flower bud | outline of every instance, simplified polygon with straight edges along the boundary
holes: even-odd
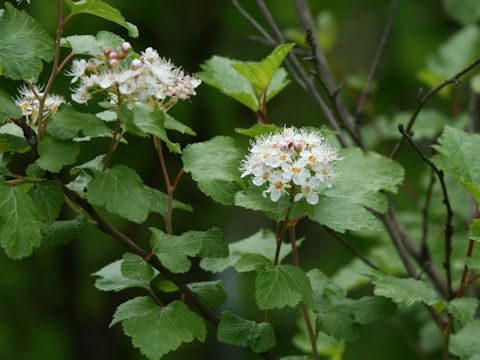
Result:
[[[119,62],[118,60],[114,58],[115,59],[111,59],[109,63],[110,66],[113,67],[117,66]]]
[[[90,72],[94,72],[95,71],[95,67],[92,63],[88,62],[87,63],[85,67],[85,71],[86,70]]]
[[[110,59],[117,59],[118,55],[115,51],[111,51],[108,55]]]
[[[288,143],[284,141],[279,141],[278,143],[278,147],[282,150],[284,150],[288,148]]]
[[[128,42],[124,42],[123,44],[122,42],[121,48],[124,52],[128,52],[131,48],[131,44]]]
[[[112,50],[111,49],[111,48],[107,46],[107,47],[104,48],[103,51],[106,57],[107,56],[108,56]]]
[[[291,146],[293,145],[293,138],[288,136],[286,137],[285,137],[283,141],[287,143],[289,148]]]
[[[301,152],[303,147],[303,141],[297,141],[299,142],[294,142],[294,148],[297,153]]]
[[[132,60],[131,64],[131,68],[135,70],[140,68],[141,67],[143,63],[142,64],[142,60],[138,59],[133,59],[135,60]]]

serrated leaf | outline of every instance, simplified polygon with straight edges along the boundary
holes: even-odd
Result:
[[[264,255],[247,253],[242,255],[238,261],[234,265],[236,271],[240,273],[245,272],[254,271],[258,265],[259,266],[272,263]]]
[[[462,24],[467,25],[475,22],[480,19],[480,3],[475,0],[446,0],[445,4],[444,4],[446,12],[453,18]]]
[[[254,137],[265,134],[269,134],[273,133],[282,128],[280,128],[273,124],[256,124],[251,127],[247,129],[239,128],[235,128],[235,132],[244,135],[255,138]]]
[[[360,205],[354,203],[347,199],[332,197],[321,197],[316,205],[307,207],[307,212],[310,219],[328,227],[338,232],[343,233],[347,230],[358,230],[365,229],[378,231],[382,230],[382,226],[372,213],[368,211]]]
[[[440,305],[442,301],[434,289],[427,285],[425,282],[411,278],[399,278],[391,276],[379,271],[373,271],[368,275],[372,277],[372,282],[375,286],[374,294],[377,295],[387,297],[398,303],[401,303],[404,307],[408,307],[417,302],[422,302],[428,305],[433,306]]]
[[[169,304],[164,308],[159,307],[150,297],[137,297],[122,304],[117,308],[110,327],[122,320],[123,329],[126,335],[132,337],[132,342],[135,347],[139,348],[141,353],[151,360],[155,359],[159,359],[165,354],[176,349],[184,342],[190,342],[196,339],[204,342],[206,335],[206,326],[204,320],[197,314],[189,310],[185,303],[179,301],[175,301]]]
[[[148,282],[152,280],[154,276],[154,270],[151,265],[144,260],[141,256],[135,254],[129,253],[125,253],[122,258],[123,258],[121,265],[121,274],[126,278],[134,280],[146,281]]]
[[[68,141],[58,140],[50,136],[46,136],[38,145],[38,151],[40,158],[36,160],[38,166],[43,169],[53,173],[57,173],[61,170],[63,166],[71,164],[75,162],[80,150],[79,144]]]
[[[11,4],[7,2],[5,5],[5,11],[0,17],[0,29],[2,29],[0,36],[0,65],[3,69],[4,76],[13,80],[18,80],[37,77],[41,73],[43,65],[42,60],[47,62],[52,60],[55,54],[55,41],[51,38],[46,30],[33,18],[24,11],[19,11]]]
[[[29,164],[27,168],[26,169],[26,175],[29,177],[37,178],[40,179],[44,177],[46,173],[46,171],[42,169],[34,162],[34,163]]]
[[[41,238],[39,223],[38,209],[32,199],[22,190],[17,187],[8,187],[2,182],[0,182],[0,243],[8,257],[15,259],[20,259],[30,255],[35,247],[40,246]]]
[[[233,98],[254,111],[259,110],[259,105],[254,93],[253,89],[249,81],[231,66],[239,61],[223,57],[218,56],[214,56],[201,65],[203,72],[196,74],[202,81],[218,89],[224,94]],[[267,92],[267,101],[272,98],[288,84],[287,75],[286,71],[281,68],[274,74]]]
[[[150,243],[150,247],[162,264],[164,266],[174,273],[182,273],[186,272],[190,269],[191,263],[187,256],[195,256],[200,250],[202,246],[202,242],[199,238],[168,235],[159,230],[154,228],[150,228],[152,235]]]
[[[479,299],[468,297],[462,297],[460,298],[456,298],[447,303],[446,306],[447,310],[452,314],[454,318],[460,321],[464,324],[467,324],[473,321],[476,310],[480,302]]]
[[[257,98],[262,94],[266,92],[275,73],[277,71],[285,57],[295,44],[291,43],[278,45],[272,52],[272,53],[260,62],[249,62],[235,63],[231,65],[232,67],[249,80],[252,85]]]
[[[240,172],[238,168],[243,157],[243,150],[235,140],[230,137],[219,136],[207,141],[188,145],[183,152],[182,159],[184,166],[185,172],[190,173],[202,192],[211,197],[216,201],[226,205],[232,204],[235,192],[239,190],[239,186],[235,182],[240,176]]]
[[[139,280],[135,280],[129,279],[123,276],[121,270],[121,265],[124,260],[119,260],[107,265],[101,269],[91,275],[99,278],[95,281],[95,287],[100,290],[105,291],[113,291],[117,292],[131,287],[137,287],[148,288],[149,286],[148,281]]]
[[[13,152],[17,152],[22,153],[30,150],[30,147],[26,141],[23,134],[22,130],[16,125],[12,123],[6,123],[0,127],[0,153]]]
[[[198,282],[188,284],[188,287],[199,296],[200,299],[208,306],[214,308],[221,306],[227,299],[227,294],[223,287],[223,283],[220,279],[216,281],[212,281]]]
[[[0,88],[0,124],[4,123],[5,120],[11,118],[19,118],[22,116],[22,112],[21,108],[16,105],[12,99],[4,90]]]
[[[177,131],[183,134],[196,135],[195,131],[194,131],[189,127],[185,125],[168,114],[165,114],[166,117],[164,125],[166,129],[173,130]]]
[[[200,265],[204,270],[214,272],[221,272],[230,267],[234,266],[244,254],[258,254],[263,256],[273,262],[275,254],[276,244],[275,234],[270,229],[261,229],[256,233],[245,239],[229,244],[229,255],[225,258],[206,258],[201,261]],[[279,264],[291,251],[291,246],[282,246],[280,250],[279,259]],[[301,245],[301,239],[297,242],[297,246]]]
[[[229,254],[229,250],[228,245],[220,228],[214,227],[206,231],[189,231],[181,235],[187,242],[190,239],[195,242],[200,241],[201,247],[198,256],[204,258],[226,258]]]
[[[478,355],[480,352],[480,343],[478,340],[478,335],[480,332],[480,320],[476,319],[461,329],[456,333],[451,335],[450,342],[450,352],[455,355],[462,357],[462,358],[472,356]]]
[[[151,199],[151,206],[150,211],[155,212],[163,216],[166,216],[168,211],[168,195],[156,189],[150,188],[152,187],[145,186],[145,189],[150,193]],[[174,199],[173,198],[172,205],[172,209],[179,209],[190,212],[193,212],[193,208],[189,205]]]
[[[268,264],[263,267],[256,268],[257,274],[255,281],[255,296],[258,307],[263,310],[278,308],[282,308],[286,306],[295,307],[301,300],[308,305],[312,303],[313,299],[313,294],[309,279],[301,268],[290,265],[276,265]]]
[[[46,228],[42,235],[41,246],[53,246],[64,245],[70,243],[74,238],[78,238],[82,236],[87,228],[88,224],[86,217],[80,216],[73,220],[58,221],[46,226]]]
[[[433,157],[432,160],[440,169],[446,171],[459,181],[470,193],[474,197],[476,201],[480,201],[480,163],[478,160],[478,155],[480,152],[480,135],[476,134],[469,134],[463,131],[446,126],[442,135],[438,140],[439,145],[432,145],[439,154]]]
[[[345,297],[347,293],[343,288],[330,279],[322,272],[318,269],[312,269],[307,273],[313,292],[313,299],[314,299],[312,308],[316,311],[321,311],[331,307],[332,304],[340,299]]]
[[[119,108],[118,116],[120,120],[125,122],[127,130],[136,135],[144,137],[151,135],[155,136],[167,144],[171,152],[182,153],[179,145],[170,141],[165,130],[165,126],[166,116],[164,112],[160,110],[153,112],[149,112],[145,109],[141,107],[135,107],[131,109],[124,105]]]
[[[276,341],[273,327],[270,323],[264,322],[259,324],[253,321],[243,319],[226,311],[221,313],[222,315],[217,334],[218,341],[228,344],[245,347],[250,347],[253,351],[258,353],[267,351],[276,345]]]
[[[106,155],[102,154],[103,155],[99,155],[93,159],[83,164],[74,167],[70,169],[70,174],[74,175],[78,173],[83,170],[87,169],[92,171],[92,173],[103,170],[102,169],[104,164],[104,162]]]
[[[352,203],[361,204],[367,206],[383,213],[387,210],[387,206],[388,202],[384,194],[380,192],[381,190],[393,193],[396,193],[403,180],[404,174],[403,167],[398,163],[385,157],[373,152],[364,153],[358,148],[344,149],[341,155],[345,158],[336,164],[336,170],[342,174],[334,180],[334,185],[330,189],[325,188],[324,194],[331,197],[348,198]]]
[[[96,36],[90,35],[76,35],[68,36],[62,39],[62,46],[69,46],[74,54],[84,54],[88,55],[95,56],[103,54],[103,48],[108,47],[114,49],[121,46],[121,45],[125,40],[119,36],[110,32],[106,31],[99,31]]]
[[[29,191],[29,194],[32,198],[34,202],[40,210],[40,214],[44,222],[50,223],[59,217],[60,211],[65,199],[64,193],[61,187],[57,181],[52,180],[41,183],[36,183],[34,187]]]
[[[170,293],[174,292],[179,291],[178,287],[172,282],[169,280],[165,280],[165,278],[159,272],[150,282],[150,286],[153,288],[158,290],[162,292]]]
[[[68,0],[64,0],[67,5],[73,13],[85,13],[97,16],[113,22],[118,24],[127,29],[131,37],[138,37],[138,30],[135,25],[130,23],[126,22],[125,18],[121,15],[120,11],[108,4],[100,0],[88,0],[78,1]]]
[[[110,130],[101,119],[92,114],[79,112],[68,106],[62,105],[58,112],[49,119],[47,128],[47,132],[55,138],[63,140],[72,139],[76,137],[102,137],[109,134]]]
[[[473,221],[469,228],[469,238],[477,242],[480,242],[480,219],[473,219]]]
[[[99,206],[105,205],[106,209],[111,212],[137,223],[143,223],[147,218],[150,207],[150,193],[144,189],[142,180],[134,170],[122,165],[118,165],[101,172],[96,172],[92,180],[88,183],[87,190],[87,199],[92,205]]]
[[[67,184],[66,185],[70,190],[74,191],[79,194],[84,195],[85,195],[87,189],[88,183],[92,180],[92,176],[91,176],[86,172],[82,170],[77,176],[74,180]]]

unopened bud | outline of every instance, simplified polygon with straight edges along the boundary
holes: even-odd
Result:
[[[139,59],[135,59],[133,60],[132,60],[131,64],[131,68],[135,70],[140,68],[142,65],[142,61]]]
[[[278,147],[282,150],[287,149],[288,147],[288,143],[284,141],[279,141],[278,143]]]
[[[301,141],[297,142],[294,143],[294,148],[296,152],[301,152],[303,147],[303,142]]]
[[[286,137],[285,137],[283,141],[287,143],[288,145],[289,148],[292,144],[293,146],[293,138],[288,136]]]
[[[113,67],[117,66],[119,62],[118,61],[117,59],[111,59],[109,63],[110,66]]]
[[[88,61],[85,67],[86,70],[90,72],[94,72],[95,70],[95,68],[93,64],[89,62]]]
[[[115,51],[111,51],[108,55],[110,59],[117,59],[118,55]]]
[[[108,47],[108,46],[104,48],[103,51],[106,56],[108,56],[111,52],[112,51],[110,47]]]
[[[124,52],[128,52],[131,48],[131,44],[128,42],[124,42],[123,44],[122,42],[121,48]]]

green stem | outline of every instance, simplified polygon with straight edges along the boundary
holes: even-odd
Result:
[[[103,171],[105,171],[111,159],[112,155],[116,148],[115,144],[116,144],[117,139],[116,138],[120,128],[120,119],[117,119],[116,125],[109,148],[107,154],[102,170]]]

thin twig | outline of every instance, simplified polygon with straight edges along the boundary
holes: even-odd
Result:
[[[427,242],[428,232],[428,214],[431,200],[431,196],[433,188],[435,181],[434,171],[432,169],[429,184],[428,186],[424,205],[422,209],[422,230],[421,251],[421,255],[424,260],[426,260],[430,258],[429,250]]]
[[[336,232],[329,228],[324,226],[324,229],[328,232],[335,238],[340,241],[340,243],[346,247],[359,258],[367,265],[373,269],[378,270],[379,270],[379,267],[374,264],[367,258],[363,255],[348,242]]]
[[[148,287],[148,290],[151,295],[153,298],[157,303],[160,307],[165,308],[165,305],[163,303],[155,293],[151,287]]]
[[[480,58],[478,58],[460,71],[446,79],[433,88],[418,99],[417,105],[405,129],[408,134],[410,132],[418,115],[424,106],[430,98],[446,86],[450,84],[455,84],[459,86],[460,82],[459,78],[477,66],[480,62]],[[389,157],[393,159],[397,156],[399,151],[405,140],[406,139],[402,135],[396,144]]]
[[[390,14],[384,31],[368,73],[367,82],[361,96],[356,109],[355,114],[355,121],[358,125],[359,120],[363,113],[366,103],[367,98],[369,93],[380,62],[380,59],[384,51],[389,37],[391,33],[396,12],[398,5],[400,0],[393,0],[390,10]]]
[[[453,294],[451,286],[451,268],[450,263],[452,248],[453,224],[452,226],[453,212],[450,203],[447,190],[444,179],[444,175],[443,171],[437,168],[437,167],[426,155],[413,140],[410,133],[404,129],[401,123],[398,128],[403,137],[412,145],[423,161],[427,163],[435,173],[437,176],[441,185],[443,196],[443,202],[445,205],[447,211],[444,230],[445,236],[445,259],[444,266],[447,276],[448,296],[449,300]]]

